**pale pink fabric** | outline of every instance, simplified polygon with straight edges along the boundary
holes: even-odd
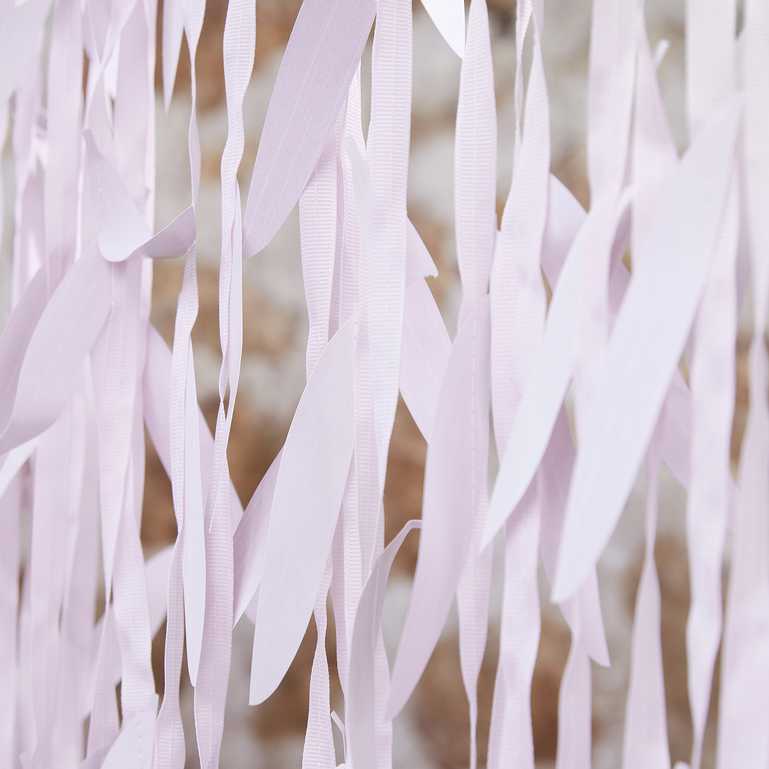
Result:
[[[179,695],[184,652],[194,696],[196,750],[203,769],[220,767],[234,624],[246,613],[255,626],[249,702],[257,706],[279,688],[311,619],[318,630],[302,769],[392,769],[393,723],[417,686],[457,599],[461,675],[470,715],[469,767],[478,766],[478,677],[486,645],[491,581],[502,584],[500,651],[490,722],[488,767],[534,769],[530,692],[540,636],[540,564],[572,634],[559,700],[557,769],[591,767],[591,662],[610,664],[595,569],[639,475],[647,489],[643,567],[635,607],[622,769],[670,769],[660,633],[660,589],[654,557],[661,464],[688,490],[686,513],[692,599],[687,630],[688,693],[694,730],[690,769],[700,769],[716,656],[723,637],[718,769],[766,769],[769,756],[769,416],[765,335],[769,294],[769,5],[747,0],[739,43],[735,0],[688,0],[686,18],[688,145],[678,157],[656,77],[665,46],[651,51],[642,1],[593,0],[586,145],[590,202],[587,212],[551,173],[544,0],[518,0],[513,136],[498,136],[487,0],[422,1],[445,42],[462,60],[455,133],[454,212],[461,309],[452,340],[426,281],[437,269],[407,213],[413,41],[411,0],[304,0],[282,59],[263,126],[247,124],[243,107],[255,57],[255,1],[229,0],[223,42],[228,134],[221,160],[220,346],[219,408],[213,437],[199,410],[192,335],[198,312],[197,239],[201,164],[197,119],[196,57],[206,0],[165,0],[162,42],[163,103],[170,104],[183,37],[189,51],[192,89],[188,134],[190,204],[161,228],[155,223],[155,0],[0,0],[0,148],[10,134],[14,177],[11,308],[0,339],[0,767],[182,769],[186,759]],[[244,511],[231,482],[227,449],[236,406],[243,339],[243,275],[299,204],[301,259],[308,316],[307,381],[285,442]],[[401,395],[428,445],[422,516],[385,543],[384,489],[395,409]],[[140,542],[145,427],[170,478],[178,535],[173,547],[147,559]],[[408,533],[419,528],[419,555],[411,600],[391,673],[382,635],[384,597],[393,560]],[[741,303],[751,308],[750,407],[740,469],[732,477],[730,444],[735,392],[735,342]],[[185,260],[171,351],[149,321],[153,261]],[[331,713],[331,679],[325,648],[329,594],[335,617],[342,714]],[[512,184],[497,221],[497,149],[502,142],[513,146]],[[155,691],[150,642],[166,618],[163,702]],[[373,26],[370,124],[363,130],[361,59]],[[237,180],[247,136],[260,137],[245,206]],[[721,573],[729,551],[731,573],[723,622]],[[750,269],[746,291],[739,291],[740,258]],[[337,755],[332,723],[343,733],[344,751]],[[682,355],[689,359],[688,385],[678,370]],[[492,570],[497,539],[504,564]],[[106,608],[94,616],[100,591]],[[621,259],[630,246],[632,270]]]

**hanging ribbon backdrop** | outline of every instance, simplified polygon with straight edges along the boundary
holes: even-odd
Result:
[[[183,769],[192,742],[203,769],[220,766],[234,625],[245,615],[254,628],[249,704],[258,706],[280,686],[311,621],[317,630],[302,769],[391,769],[394,721],[419,683],[456,599],[461,673],[470,721],[469,754],[456,761],[478,767],[479,674],[486,647],[492,581],[499,579],[503,600],[487,759],[489,769],[534,769],[531,690],[540,637],[541,601],[556,602],[572,634],[559,699],[557,769],[591,767],[591,664],[610,665],[596,567],[636,481],[646,488],[643,567],[636,600],[621,766],[625,769],[670,769],[661,649],[660,589],[654,557],[660,469],[665,465],[685,490],[691,601],[686,637],[688,694],[693,726],[690,768],[700,769],[717,654],[722,649],[717,769],[767,769],[769,754],[769,417],[765,344],[769,274],[769,9],[765,0],[745,0],[739,37],[736,0],[686,1],[686,148],[677,152],[656,75],[666,45],[649,46],[643,0],[593,0],[588,76],[587,160],[590,203],[586,212],[552,172],[544,0],[518,0],[515,11],[514,132],[499,137],[487,0],[423,0],[424,8],[461,65],[455,134],[454,215],[461,298],[456,334],[451,338],[426,280],[438,272],[407,211],[412,102],[412,0],[303,0],[280,64],[263,125],[248,125],[242,108],[254,64],[258,0],[228,0],[223,43],[227,136],[221,159],[218,412],[212,436],[199,408],[192,334],[198,315],[197,246],[201,173],[196,58],[206,0],[164,0],[161,91],[168,109],[184,39],[192,77],[188,128],[189,204],[169,222],[155,222],[156,0],[0,0],[0,148],[8,136],[15,184],[4,193],[13,215],[8,314],[0,341],[0,766],[31,768]],[[243,349],[243,276],[299,206],[301,261],[309,326],[305,386],[283,446],[244,509],[231,482],[228,455]],[[402,396],[427,445],[422,516],[386,543],[384,493],[396,404]],[[177,537],[173,546],[147,559],[140,544],[146,430],[171,481]],[[384,598],[392,562],[407,535],[417,528],[420,554],[398,650],[388,661],[382,631]],[[741,462],[734,475],[730,463],[738,319],[743,305],[754,330],[749,359],[750,406]],[[150,323],[153,263],[161,258],[184,261],[171,350]],[[342,704],[333,712],[326,636],[329,608],[333,611]],[[497,218],[497,150],[502,143],[513,146],[512,183]],[[157,698],[151,641],[165,619],[164,697]],[[179,688],[185,674],[194,688],[194,741],[185,740]],[[247,135],[260,136],[245,203],[238,180]],[[372,30],[371,67],[360,66]],[[362,119],[365,92],[371,95],[368,126]],[[721,585],[726,558],[731,565],[728,587]]]

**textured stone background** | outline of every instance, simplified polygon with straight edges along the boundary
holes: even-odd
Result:
[[[293,215],[270,247],[246,266],[243,374],[230,452],[234,480],[243,501],[247,501],[282,442],[303,386],[306,327],[301,276],[297,218]],[[414,103],[408,212],[440,267],[440,276],[430,282],[453,333],[458,286],[453,237],[453,134],[460,63],[441,39],[417,1],[414,5]],[[211,421],[215,417],[218,364],[217,266],[219,241],[219,161],[226,134],[221,48],[226,2],[210,0],[198,57],[202,158],[199,239],[201,313],[194,334],[201,402]],[[236,630],[228,717],[223,750],[222,767],[276,769],[300,765],[314,633],[312,626],[282,687],[263,707],[247,707],[251,636],[246,622]],[[633,498],[600,564],[602,595],[613,665],[605,670],[594,667],[594,768],[614,769],[620,765],[631,619],[643,548],[641,519],[644,498],[640,490]],[[588,0],[548,0],[544,45],[551,110],[554,172],[586,203],[585,146],[587,48],[590,16]],[[416,693],[394,728],[396,769],[459,769],[468,763],[467,713],[458,664],[456,621],[452,618]],[[663,641],[672,760],[688,758],[691,736],[686,687],[684,639],[688,594],[686,551],[682,536],[685,499],[679,487],[667,477],[663,484],[657,554],[662,589]],[[245,102],[247,139],[241,181],[247,184],[276,68],[298,6],[297,0],[257,0],[257,49],[255,71]],[[158,221],[163,224],[189,200],[186,131],[189,109],[189,69],[183,48],[174,102],[166,115],[158,102]],[[538,767],[554,765],[558,691],[570,637],[558,612],[549,606],[543,584],[543,631],[533,693],[534,731]],[[399,407],[386,487],[387,537],[391,537],[405,520],[419,515],[425,446],[407,411]],[[502,209],[510,181],[513,138],[514,0],[490,0],[499,123],[498,210]],[[671,44],[659,72],[676,139],[681,146],[686,133],[683,112],[683,0],[647,0],[648,29],[653,44],[665,37]],[[142,536],[149,551],[171,541],[175,535],[169,484],[156,458],[150,456]],[[404,617],[416,555],[416,539],[411,539],[397,562],[386,605],[386,635],[392,650]],[[181,279],[180,264],[161,262],[155,272],[153,320],[169,342]],[[497,624],[501,599],[497,591],[492,600],[493,625],[480,684],[481,763],[485,764],[485,747],[498,641]],[[741,377],[736,426],[742,425],[747,390]],[[153,648],[162,689],[162,631]],[[184,704],[191,724],[191,692],[185,683]]]

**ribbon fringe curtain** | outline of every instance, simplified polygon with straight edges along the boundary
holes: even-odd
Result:
[[[535,769],[531,690],[546,602],[557,604],[571,635],[558,701],[556,769],[592,767],[592,665],[611,665],[597,567],[636,483],[645,490],[645,512],[635,536],[644,553],[634,612],[622,745],[611,765],[626,769],[671,769],[661,637],[661,591],[654,546],[661,515],[659,480],[666,467],[684,490],[690,602],[686,632],[686,688],[693,730],[688,769],[767,769],[769,761],[769,373],[765,340],[769,285],[769,3],[755,0],[686,0],[684,87],[688,135],[683,149],[674,143],[658,76],[667,43],[648,40],[644,0],[592,0],[586,115],[587,210],[552,173],[545,0],[517,0],[514,14],[513,131],[499,136],[489,11],[484,0],[423,0],[424,10],[461,66],[454,137],[454,223],[460,308],[452,337],[429,286],[438,269],[407,212],[414,61],[412,0],[303,0],[278,67],[265,119],[255,126],[243,106],[256,58],[260,0],[228,0],[222,46],[227,132],[220,163],[219,340],[221,358],[214,433],[201,413],[192,333],[199,317],[198,239],[217,224],[201,214],[201,142],[198,121],[198,49],[206,13],[206,0],[0,0],[0,150],[5,145],[13,182],[6,187],[9,310],[0,335],[0,767],[11,769],[170,769],[223,767],[234,625],[254,625],[249,704],[258,706],[280,687],[310,623],[317,630],[301,769],[392,769],[398,717],[416,688],[457,602],[460,677],[469,717],[468,754],[453,757],[456,766]],[[244,277],[298,205],[301,263],[307,314],[306,383],[282,447],[245,507],[232,484],[230,444],[244,343]],[[160,57],[162,103],[169,109],[184,39],[192,82],[187,137],[189,204],[167,222],[157,223],[156,58]],[[402,398],[427,445],[421,515],[388,540],[391,502],[384,495],[398,398]],[[145,480],[145,431],[170,479],[177,539],[151,556],[140,539]],[[382,620],[390,570],[404,540],[417,529],[418,561],[397,648],[386,650]],[[184,262],[171,349],[151,323],[153,267],[166,258]],[[739,464],[732,465],[737,336],[742,317],[750,322],[749,408]],[[499,654],[490,713],[483,713],[478,691],[494,592],[500,593]],[[512,147],[512,181],[497,217],[497,148]],[[706,764],[705,738],[720,653],[715,764]],[[194,689],[194,719],[184,718],[180,688],[187,679]],[[153,668],[152,642],[165,622],[164,656]],[[242,169],[251,173],[245,202],[238,179]],[[258,147],[252,170],[244,162],[248,143]]]

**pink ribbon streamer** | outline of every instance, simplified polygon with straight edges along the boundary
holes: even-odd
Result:
[[[493,539],[504,536],[504,593],[487,766],[534,768],[530,690],[540,637],[539,561],[572,634],[560,691],[557,769],[585,769],[591,765],[591,662],[609,663],[595,569],[642,467],[647,485],[642,574],[636,599],[622,757],[623,769],[670,767],[660,633],[660,589],[654,556],[661,463],[687,488],[686,525],[692,599],[687,628],[687,686],[694,730],[689,769],[701,769],[714,666],[722,633],[722,568],[730,530],[730,574],[723,638],[717,767],[766,768],[769,742],[762,714],[769,710],[768,364],[762,336],[767,320],[769,12],[761,0],[746,0],[740,41],[734,1],[686,0],[686,105],[690,140],[680,160],[672,142],[656,70],[666,44],[650,51],[643,3],[593,0],[587,106],[588,212],[552,175],[543,0],[521,0],[516,7],[512,186],[496,231],[496,107],[487,3],[428,0],[424,7],[448,46],[462,58],[455,143],[455,226],[462,298],[457,333],[452,341],[426,279],[438,272],[407,211],[412,102],[412,3],[407,0],[304,0],[284,52],[263,126],[245,209],[237,178],[247,139],[243,105],[254,63],[256,14],[253,1],[229,0],[223,37],[228,134],[221,160],[220,338],[219,407],[213,439],[199,408],[191,333],[198,314],[196,259],[201,153],[197,122],[196,53],[204,22],[205,0],[165,0],[163,14],[162,101],[169,110],[183,36],[191,57],[190,204],[162,228],[155,227],[155,0],[0,0],[0,148],[10,124],[15,185],[9,315],[0,334],[0,762],[5,766],[181,769],[186,760],[179,694],[185,643],[201,768],[220,767],[234,624],[245,614],[255,624],[249,700],[259,704],[279,686],[314,614],[317,631],[303,769],[332,769],[337,763],[331,722],[342,732],[346,767],[392,769],[393,720],[415,689],[457,596],[460,669],[470,713],[470,768],[478,766],[478,681],[486,642]],[[308,319],[307,382],[283,446],[244,511],[232,484],[227,453],[239,383],[243,338],[243,259],[265,250],[298,202]],[[385,547],[384,491],[396,405],[401,395],[428,445],[418,563],[408,615],[391,677],[382,632],[385,591],[393,561],[414,520]],[[175,544],[147,559],[140,540],[146,429],[170,478],[178,535]],[[736,484],[729,464],[740,309],[746,299],[752,308],[749,413]],[[153,260],[185,258],[171,352],[149,322]],[[332,675],[325,652],[328,594],[333,604],[344,721],[330,710]],[[150,643],[165,616],[164,699],[158,712]],[[373,26],[371,119],[364,136],[361,61]],[[488,499],[490,415],[501,465]],[[678,369],[682,355],[690,365],[688,384]]]

